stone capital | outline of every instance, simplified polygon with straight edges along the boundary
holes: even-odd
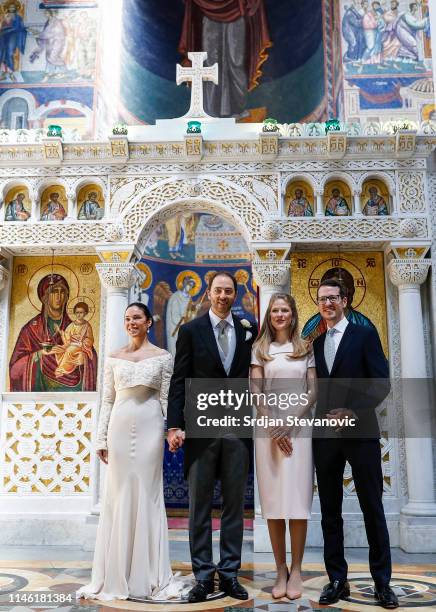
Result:
[[[289,285],[290,275],[290,261],[272,262],[268,262],[256,260],[252,264],[252,270],[256,283],[261,287],[277,287],[278,290]]]
[[[423,259],[403,258],[405,259],[393,259],[388,265],[388,271],[391,282],[398,287],[414,285],[418,287],[420,285],[424,283],[427,277],[428,271],[431,265],[431,260]]]
[[[115,262],[109,262],[107,263],[97,263],[96,268],[103,286],[107,289],[123,289],[127,290],[133,286],[136,281],[140,279],[141,274],[133,263]]]
[[[4,289],[7,283],[9,275],[9,273],[4,267],[0,265],[0,290]]]

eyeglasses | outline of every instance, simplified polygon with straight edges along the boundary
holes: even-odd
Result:
[[[340,295],[331,295],[329,296],[322,296],[317,298],[317,302],[320,304],[324,304],[328,301],[330,301],[333,305],[333,303],[337,303],[342,299]]]

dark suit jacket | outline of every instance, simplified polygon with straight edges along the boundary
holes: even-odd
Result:
[[[168,429],[175,428],[185,429],[185,379],[194,378],[212,379],[217,378],[248,378],[251,359],[251,353],[252,345],[257,335],[257,327],[253,323],[250,329],[245,329],[241,323],[239,318],[233,315],[236,335],[236,347],[233,361],[228,376],[222,364],[210,318],[208,313],[181,326],[179,332],[176,345],[176,352],[173,375],[171,380],[168,401],[167,421]],[[211,439],[185,439],[184,450],[185,475],[187,474],[190,466],[195,459],[200,455],[211,441]],[[249,340],[245,340],[247,330],[253,335]],[[251,440],[244,439],[245,444],[250,447]]]
[[[344,332],[336,353],[330,374],[325,361],[324,352],[325,332],[316,339],[313,344],[319,387],[316,416],[322,418],[333,408],[346,408],[352,410],[357,416],[359,420],[357,427],[344,431],[342,435],[355,437],[370,438],[379,437],[380,435],[375,409],[389,393],[390,388],[388,363],[384,354],[378,333],[374,328],[354,324],[349,322]],[[328,437],[332,434],[330,430]]]

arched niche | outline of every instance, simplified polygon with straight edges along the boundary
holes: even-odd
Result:
[[[363,214],[367,216],[385,216],[390,214],[390,194],[387,185],[381,180],[377,178],[369,178],[362,184],[361,203],[361,209]]]
[[[285,212],[287,216],[294,217],[313,217],[314,215],[315,204],[314,191],[309,182],[301,179],[290,180],[286,188],[285,197]]]
[[[352,201],[351,190],[349,186],[345,181],[338,179],[331,179],[325,184],[323,197],[325,216],[348,216],[352,214]]]

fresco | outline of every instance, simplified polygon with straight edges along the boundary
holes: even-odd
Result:
[[[285,211],[288,216],[297,217],[312,217],[314,214],[314,195],[313,188],[305,181],[291,181],[286,188],[285,201]]]
[[[9,390],[19,392],[46,391],[65,392],[96,391],[100,308],[100,283],[95,269],[96,257],[56,257],[53,262],[51,257],[18,257],[14,259],[14,270],[10,311],[9,360]]]
[[[97,220],[102,218],[104,214],[104,209],[105,205],[104,198],[101,186],[96,184],[91,183],[83,186],[79,191],[77,198],[77,215],[79,220]]]
[[[4,199],[5,213],[5,221],[27,221],[31,215],[31,205],[28,188],[23,185],[18,185],[8,190]]]
[[[359,88],[359,107],[364,110],[379,109],[410,109],[411,103],[404,98],[416,98],[416,121],[424,120],[423,112],[430,112],[422,102],[422,95],[425,90],[424,81],[432,81],[431,43],[430,38],[429,1],[413,2],[409,0],[384,0],[380,1],[360,0],[341,0],[342,55],[345,78],[348,84]],[[429,94],[427,102],[434,108],[433,96]]]
[[[386,311],[386,297],[385,293],[383,253],[379,252],[348,252],[344,255],[328,253],[304,253],[292,254],[291,264],[292,292],[297,301],[303,337],[313,339],[325,331],[325,324],[320,317],[316,300],[318,286],[322,280],[334,277],[340,278],[346,286],[348,295],[348,307],[345,313],[349,321],[361,325],[375,326],[380,336],[384,352],[388,356],[388,341]]]
[[[55,185],[48,186],[42,193],[40,203],[40,213],[41,221],[60,221],[64,220],[68,213],[68,204],[65,189],[62,185]]]
[[[11,129],[27,129],[48,126],[54,119],[66,129],[75,130],[80,136],[90,132],[92,124],[93,90],[95,74],[97,27],[97,15],[94,2],[41,2],[37,0],[3,0],[0,4],[0,107],[1,127]]]
[[[209,56],[208,63],[219,62],[220,82],[218,86],[207,84],[205,90],[205,109],[212,116],[233,116],[240,120],[261,122],[270,115],[283,122],[297,121],[310,116],[312,120],[325,119],[325,79],[323,33],[323,0],[254,0],[210,3],[206,0],[148,0],[125,0],[123,5],[122,24],[121,100],[127,121],[153,123],[155,119],[182,116],[189,108],[189,89],[185,86],[177,87],[175,82],[176,64],[185,62],[187,51],[208,50]]]
[[[345,182],[338,180],[332,180],[325,185],[324,194],[325,216],[345,216],[350,215],[352,211],[351,196],[351,192],[349,187]]]
[[[367,216],[384,216],[389,214],[389,192],[383,181],[376,179],[371,179],[364,182],[362,191],[361,204],[362,213]]]

